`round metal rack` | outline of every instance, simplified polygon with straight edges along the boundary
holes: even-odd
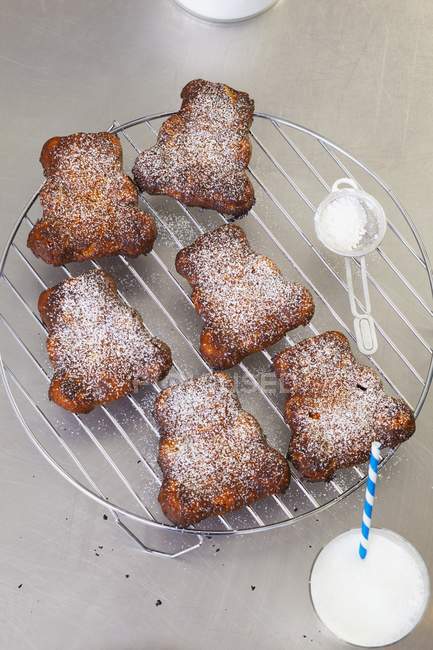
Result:
[[[152,417],[152,403],[162,387],[155,384],[84,416],[65,412],[47,399],[47,390],[51,372],[45,349],[46,334],[37,310],[37,298],[43,289],[91,267],[104,268],[115,275],[122,297],[141,312],[150,331],[168,342],[173,352],[174,366],[163,386],[210,370],[198,351],[200,320],[195,314],[187,286],[174,269],[175,253],[198,235],[229,220],[218,213],[186,207],[167,197],[140,195],[141,206],[154,216],[160,232],[152,253],[133,260],[120,256],[56,269],[35,258],[25,244],[30,228],[40,216],[37,191],[21,214],[5,248],[0,263],[0,319],[2,325],[0,367],[7,395],[26,433],[48,462],[79,490],[109,510],[114,520],[148,553],[173,558],[200,546],[205,536],[246,534],[288,525],[337,503],[358,488],[366,478],[366,466],[341,471],[330,483],[307,483],[293,469],[291,485],[285,495],[277,495],[234,513],[208,520],[191,529],[180,530],[163,517],[157,499],[161,478],[157,462],[158,432]],[[273,348],[247,358],[232,371],[244,407],[258,418],[271,444],[286,452],[290,433],[283,419],[284,396],[270,368],[273,353],[325,329],[340,329],[355,345],[342,260],[326,251],[314,236],[313,216],[316,207],[338,177],[352,177],[383,204],[387,215],[389,233],[370,261],[368,277],[379,341],[378,353],[363,360],[379,373],[388,391],[405,398],[418,416],[426,399],[433,373],[431,330],[433,283],[431,267],[423,242],[407,212],[384,182],[364,164],[326,138],[289,120],[257,112],[251,134],[254,152],[249,170],[258,202],[241,222],[255,250],[274,259],[288,278],[304,283],[312,292],[316,305],[316,316],[308,326],[292,332]],[[130,169],[139,150],[152,145],[160,124],[171,112],[143,117],[121,124],[114,122],[109,130],[119,134],[124,144],[125,169]],[[393,454],[384,451],[382,464]]]

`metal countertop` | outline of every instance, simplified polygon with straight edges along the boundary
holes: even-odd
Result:
[[[408,209],[432,254],[431,201],[433,111],[433,4],[428,0],[302,0],[281,0],[274,9],[254,20],[232,25],[209,24],[192,17],[167,0],[76,0],[72,3],[52,0],[2,0],[0,7],[0,70],[2,141],[0,197],[2,219],[0,250],[24,204],[42,179],[38,159],[42,143],[51,135],[106,128],[114,118],[122,122],[139,115],[177,108],[180,88],[189,80],[200,76],[247,90],[255,99],[257,109],[279,114],[315,130],[342,145],[384,178]],[[151,558],[135,548],[121,530],[103,518],[103,510],[75,490],[51,469],[28,441],[1,390],[0,501],[0,650],[197,650],[208,649],[271,650],[343,647],[319,623],[309,603],[308,578],[313,559],[321,547],[339,532],[359,524],[362,490],[320,515],[270,533],[207,542],[197,551],[175,561]],[[433,577],[433,445],[431,433],[433,402],[430,396],[418,421],[417,435],[402,447],[382,472],[374,524],[391,528],[407,537],[423,555]],[[425,650],[432,648],[433,602],[418,629],[398,645],[398,649]]]

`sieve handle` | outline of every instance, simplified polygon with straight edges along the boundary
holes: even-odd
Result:
[[[346,177],[342,177],[344,178],[337,179],[333,184],[331,190],[333,192],[340,191],[338,190],[345,189],[340,187],[341,185],[345,186],[349,186],[356,190],[362,190],[361,186],[354,179]]]
[[[345,257],[346,278],[350,304],[352,314],[354,318],[354,327],[358,348],[361,353],[368,355],[374,354],[378,348],[378,344],[374,320],[371,314],[371,306],[368,285],[365,256],[360,257],[361,275],[364,303],[364,312],[360,313],[357,309],[353,284],[351,261],[350,257]]]

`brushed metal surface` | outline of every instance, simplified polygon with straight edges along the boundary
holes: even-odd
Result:
[[[178,91],[188,79],[199,76],[223,81],[252,93],[258,109],[285,115],[334,139],[379,173],[391,186],[412,215],[430,251],[433,247],[430,212],[433,159],[431,155],[433,84],[431,68],[433,8],[429,2],[283,1],[260,18],[233,26],[210,25],[194,19],[167,0],[114,2],[93,1],[69,3],[4,0],[0,8],[0,69],[3,154],[0,179],[2,216],[1,249],[16,216],[41,178],[37,160],[42,142],[52,134],[104,128],[114,117],[125,120],[135,117],[141,105],[143,114],[178,106]],[[3,394],[1,400],[0,501],[1,518],[0,647],[13,649],[139,649],[252,648],[263,649],[344,647],[319,624],[308,599],[308,577],[313,559],[322,545],[341,531],[358,524],[363,494],[356,494],[319,516],[269,534],[228,540],[207,540],[200,550],[173,562],[144,556],[119,529],[103,518],[103,511],[62,480],[28,443]],[[406,536],[418,548],[432,571],[433,444],[430,436],[431,396],[419,419],[417,435],[398,452],[383,471],[374,521]],[[398,648],[430,649],[433,612],[431,605],[421,624]],[[428,326],[421,334],[431,343],[433,334]]]

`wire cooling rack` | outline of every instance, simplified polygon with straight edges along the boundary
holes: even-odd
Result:
[[[156,500],[162,478],[157,464],[158,432],[152,417],[152,405],[161,387],[210,370],[198,351],[200,320],[193,310],[188,286],[174,269],[175,253],[202,233],[228,221],[222,214],[187,207],[167,197],[140,196],[142,207],[154,216],[160,232],[154,249],[148,256],[130,260],[122,256],[54,269],[35,258],[26,247],[27,234],[39,216],[38,189],[19,218],[4,251],[0,265],[1,372],[8,397],[27,434],[50,464],[85,494],[106,507],[114,519],[147,553],[173,558],[200,546],[204,536],[246,534],[284,526],[331,506],[355,490],[366,479],[365,465],[340,472],[330,483],[306,483],[293,469],[291,485],[284,495],[276,495],[237,512],[204,521],[197,527],[181,531],[164,518]],[[255,250],[274,259],[288,278],[304,283],[315,297],[316,313],[312,323],[291,333],[273,347],[249,357],[231,371],[244,408],[257,416],[272,446],[286,452],[290,433],[283,419],[284,396],[272,372],[270,359],[277,351],[327,329],[340,329],[354,342],[342,259],[327,252],[314,237],[313,213],[338,176],[352,177],[383,204],[388,218],[388,235],[369,263],[368,277],[380,348],[373,357],[362,359],[378,371],[388,390],[406,399],[418,416],[426,398],[433,375],[431,331],[433,280],[427,253],[411,219],[383,181],[349,153],[313,131],[285,119],[256,112],[252,137],[254,152],[249,171],[256,191],[257,204],[241,222]],[[122,297],[141,312],[149,330],[167,342],[173,351],[174,367],[161,386],[155,384],[84,416],[65,412],[46,398],[51,371],[45,349],[46,334],[37,310],[37,298],[43,289],[91,267],[106,269],[115,276]],[[125,169],[129,171],[139,150],[153,145],[159,125],[171,112],[139,118],[121,125],[116,122],[109,128],[123,139]],[[382,464],[393,454],[384,452]]]

